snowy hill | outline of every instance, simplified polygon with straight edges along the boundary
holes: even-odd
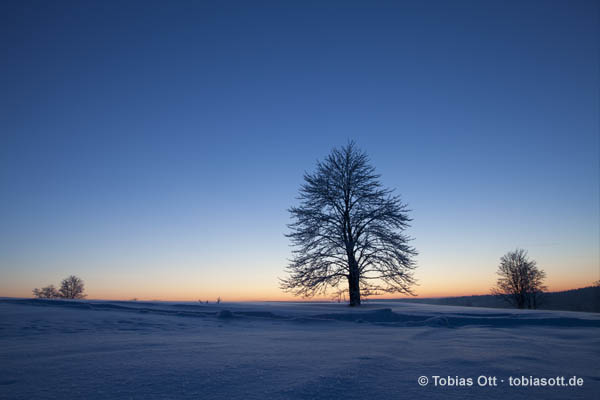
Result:
[[[596,286],[582,288],[558,292],[548,292],[543,294],[539,310],[558,310],[571,311],[594,312],[600,312],[600,287]],[[452,305],[460,306],[475,307],[512,308],[502,299],[492,295],[474,295],[470,296],[435,298],[411,298],[401,299],[401,301],[417,302],[427,304]]]
[[[395,302],[370,303],[358,309],[331,303],[246,303],[214,304],[155,302],[62,301],[17,299],[1,299],[0,304],[0,399],[58,398],[117,399],[303,399],[492,398],[594,399],[600,391],[600,315],[590,313],[483,309]],[[509,379],[558,377],[581,378],[582,384],[574,387],[560,386],[526,387],[509,385]],[[419,377],[428,377],[428,386],[417,384]],[[477,379],[486,376],[486,386],[479,386]],[[463,382],[466,386],[450,386]],[[491,377],[497,378],[493,387]]]

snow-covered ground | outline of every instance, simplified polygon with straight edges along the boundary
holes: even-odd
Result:
[[[446,398],[533,399],[600,399],[600,315],[570,312],[499,310],[417,304],[388,301],[372,302],[354,310],[342,304],[318,303],[230,303],[209,305],[194,303],[88,301],[77,302],[2,299],[0,303],[0,399],[50,399],[59,398],[116,399],[410,399]],[[522,376],[538,378],[565,377],[565,384],[573,375],[584,380],[580,387],[510,387],[509,378]],[[472,379],[474,385],[465,387],[435,386],[433,376]],[[478,387],[477,378],[481,376],[496,377],[496,386]],[[429,379],[427,387],[416,382],[422,375]]]

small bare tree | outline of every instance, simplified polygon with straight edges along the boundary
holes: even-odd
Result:
[[[346,147],[333,150],[323,162],[318,162],[314,174],[305,173],[299,196],[300,206],[289,208],[293,221],[289,226],[292,232],[287,235],[296,248],[287,270],[289,277],[281,281],[282,289],[304,297],[321,293],[346,282],[351,306],[361,305],[361,295],[384,292],[412,294],[411,287],[415,282],[412,273],[415,266],[413,258],[417,253],[414,248],[408,245],[410,238],[403,234],[410,220],[406,206],[391,190],[383,188],[379,181],[379,176],[370,164],[367,155],[350,142]]]
[[[509,303],[514,306],[521,309],[526,308],[537,308],[540,304],[540,298],[543,292],[547,288],[542,284],[545,277],[545,272],[537,268],[536,261],[528,259],[526,250],[520,249],[516,249],[515,251],[509,252],[502,256],[501,260],[497,273],[499,276],[496,287],[492,289],[492,293],[502,298]]]
[[[33,295],[37,298],[55,299],[61,297],[59,292],[58,291],[54,286],[55,285],[50,285],[39,289],[37,288],[33,289]]]
[[[73,275],[72,275],[62,280],[61,285],[59,290],[61,298],[70,299],[82,299],[86,297],[84,293],[84,282],[79,278]]]

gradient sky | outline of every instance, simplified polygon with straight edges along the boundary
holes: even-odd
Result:
[[[284,234],[302,176],[332,149],[354,139],[370,156],[385,185],[396,188],[412,209],[414,246],[419,250],[416,291],[421,297],[489,293],[501,255],[519,245],[546,271],[550,291],[585,286],[600,278],[600,100],[600,6],[598,1],[516,1],[311,2],[213,1],[44,2],[3,1],[0,6],[0,73],[0,296],[30,296],[32,288],[53,283],[72,273],[84,278],[89,298],[193,300],[197,299],[252,300],[292,299],[277,288],[291,250]]]

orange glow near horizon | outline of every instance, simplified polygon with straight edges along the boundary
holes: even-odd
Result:
[[[187,287],[173,288],[166,286],[159,288],[144,285],[136,288],[101,289],[90,284],[86,287],[87,299],[92,300],[131,300],[136,299],[140,301],[177,301],[194,302],[200,300],[214,303],[219,296],[225,302],[282,301],[332,301],[334,296],[316,296],[312,298],[296,297],[290,294],[282,292],[276,287],[270,287],[266,286],[240,289],[236,291],[228,290],[216,290],[204,291],[204,295],[199,295],[199,291],[194,288]],[[443,285],[430,283],[426,285],[422,283],[414,288],[415,293],[417,298],[455,297],[490,294],[490,290],[494,282],[490,280],[489,285],[482,284],[475,285],[464,282],[459,285]],[[570,279],[548,280],[547,285],[550,292],[561,291],[591,286],[595,279]],[[1,297],[32,297],[30,289],[12,287],[12,289],[3,288]],[[386,294],[378,296],[371,296],[370,299],[389,299],[410,298],[414,296],[398,294]]]
[[[88,299],[109,300],[147,300],[195,302],[199,300],[213,302],[219,297],[225,302],[256,301],[333,301],[333,295],[318,296],[313,298],[296,297],[279,289],[279,278],[284,276],[283,262],[277,259],[268,261],[260,257],[242,257],[238,255],[232,260],[206,261],[205,267],[192,258],[171,261],[159,260],[150,262],[134,260],[127,264],[117,261],[89,263],[86,268],[76,267],[80,262],[72,261],[65,265],[49,266],[35,275],[25,269],[16,269],[0,281],[0,297],[32,298],[32,289],[52,284],[58,287],[62,278],[74,274],[83,279]],[[480,257],[476,255],[470,260],[438,256],[430,250],[419,260],[415,275],[418,284],[413,289],[418,298],[453,297],[489,294],[496,281],[497,264],[493,258],[486,254]],[[536,259],[547,275],[545,283],[549,291],[562,291],[590,286],[600,278],[600,272],[596,254],[578,259],[550,254],[540,254]],[[399,294],[385,294],[371,299],[396,299],[410,296]]]

